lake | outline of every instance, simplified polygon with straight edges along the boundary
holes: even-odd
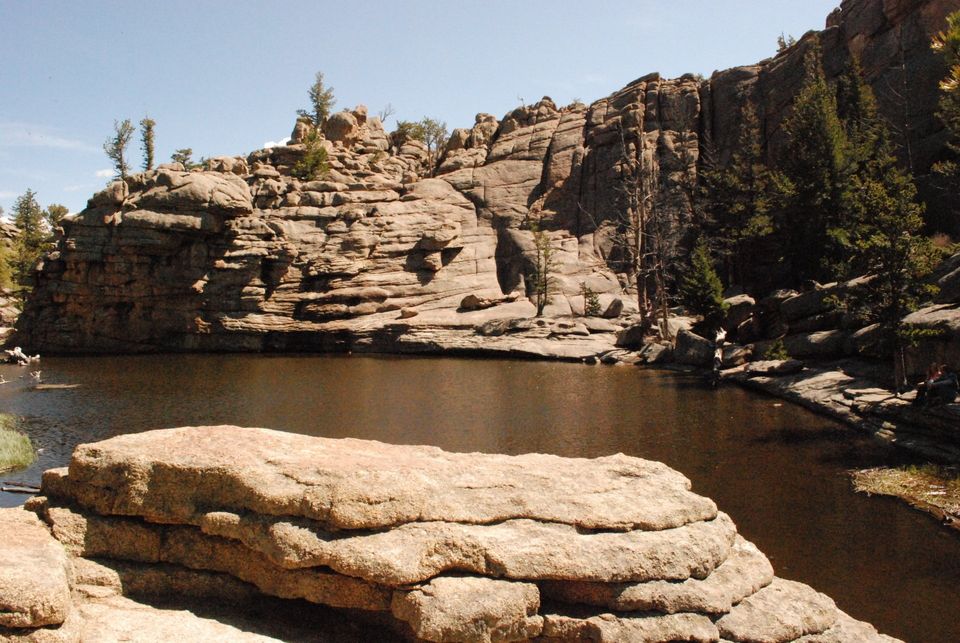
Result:
[[[896,500],[854,494],[847,475],[850,469],[911,461],[905,455],[798,407],[731,386],[710,391],[700,376],[634,368],[504,360],[338,356],[180,355],[43,359],[41,366],[45,384],[77,384],[77,388],[31,391],[24,367],[0,366],[0,372],[10,383],[0,385],[0,410],[24,417],[24,428],[42,452],[37,463],[26,471],[4,474],[4,480],[38,483],[43,469],[65,465],[74,446],[119,434],[173,426],[216,424],[257,426],[328,437],[357,437],[396,443],[435,445],[448,450],[508,453],[542,452],[585,457],[622,453],[665,462],[690,478],[696,492],[713,498],[736,522],[740,532],[767,554],[779,576],[807,583],[834,598],[841,609],[905,641],[952,642],[960,640],[960,619],[955,618],[960,596],[960,537]],[[22,503],[26,496],[0,494],[4,507]]]

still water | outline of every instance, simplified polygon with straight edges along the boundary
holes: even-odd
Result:
[[[4,475],[2,479],[38,483],[42,470],[65,464],[74,445],[123,433],[183,425],[226,424],[257,426],[328,437],[359,437],[397,443],[436,445],[448,450],[509,453],[544,452],[585,458],[619,452],[665,462],[690,477],[696,492],[713,498],[736,522],[741,533],[768,554],[779,576],[805,582],[833,597],[843,610],[909,642],[960,642],[960,537],[896,501],[853,494],[846,474],[851,469],[902,462],[904,456],[800,408],[733,387],[711,392],[698,377],[631,368],[517,361],[326,356],[187,356],[48,358],[41,364],[45,384],[78,384],[72,389],[36,391],[29,388],[23,367],[0,366],[0,374],[12,382],[0,386],[0,410],[24,417],[25,429],[43,453],[30,470]],[[0,494],[0,505],[18,505],[25,497]]]

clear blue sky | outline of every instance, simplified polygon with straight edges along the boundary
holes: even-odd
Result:
[[[654,70],[671,77],[753,63],[774,54],[779,33],[799,35],[820,27],[839,0],[669,0],[522,1],[484,0],[334,2],[219,0],[167,0],[160,2],[69,0],[0,0],[0,205],[9,213],[15,197],[32,187],[43,207],[57,201],[77,212],[106,179],[97,174],[111,167],[101,148],[116,119],[151,117],[156,120],[157,157],[164,162],[177,147],[192,147],[196,157],[243,154],[288,135],[316,71],[323,71],[337,98],[337,109],[363,103],[374,113],[390,102],[398,119],[417,119],[426,115],[446,120],[449,128],[471,126],[477,111],[501,116],[524,101],[530,103],[547,94],[562,106],[577,98],[589,103]],[[133,165],[141,163],[138,139],[129,147]]]

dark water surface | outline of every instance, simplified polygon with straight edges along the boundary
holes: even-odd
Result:
[[[0,476],[4,479],[38,483],[42,469],[65,464],[74,445],[119,434],[165,427],[222,423],[265,427],[328,437],[360,437],[395,443],[432,444],[448,450],[517,453],[538,452],[591,457],[620,452],[665,462],[691,478],[696,492],[712,497],[736,522],[740,532],[766,552],[781,577],[805,582],[833,597],[842,609],[892,635],[916,642],[960,642],[960,537],[896,501],[853,494],[846,472],[852,469],[902,461],[902,455],[802,409],[732,387],[710,392],[697,377],[622,367],[592,367],[570,364],[484,360],[383,358],[336,356],[202,356],[46,358],[41,367],[45,383],[80,384],[76,389],[35,391],[21,377],[28,369],[0,365],[0,373],[13,382],[0,386],[0,410],[24,417],[27,432],[42,451],[39,462],[27,471]],[[25,497],[0,494],[0,505],[18,505]]]

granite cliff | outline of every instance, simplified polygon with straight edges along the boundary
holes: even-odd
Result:
[[[56,248],[38,267],[35,289],[20,319],[15,340],[31,350],[57,352],[472,349],[478,330],[493,321],[533,316],[526,290],[533,264],[534,240],[527,224],[535,218],[555,249],[557,295],[546,313],[554,317],[582,310],[581,283],[598,292],[610,318],[636,311],[627,277],[618,273],[612,230],[625,205],[623,185],[639,171],[656,192],[656,206],[673,223],[670,243],[680,243],[692,216],[690,198],[706,143],[723,163],[739,135],[741,106],[748,100],[759,106],[766,152],[774,156],[784,143],[781,125],[799,85],[804,54],[814,40],[820,40],[827,76],[839,75],[857,55],[886,115],[899,128],[903,158],[922,175],[942,150],[945,137],[933,114],[943,67],[928,46],[930,35],[943,27],[945,15],[960,8],[959,0],[847,0],[828,18],[826,30],[805,35],[795,46],[759,64],[715,73],[711,78],[646,76],[592,105],[557,106],[549,97],[498,118],[481,113],[472,128],[455,130],[437,168],[428,167],[428,152],[418,141],[394,141],[363,107],[333,115],[323,133],[331,167],[322,180],[300,181],[290,171],[306,152],[307,125],[298,121],[289,145],[211,160],[203,170],[186,171],[175,164],[129,177],[94,196],[84,211],[65,221]],[[537,331],[571,340],[562,353],[575,357],[596,354],[591,336],[613,333],[619,326],[554,323]]]
[[[691,492],[689,480],[662,464],[621,455],[589,460],[534,454],[515,456],[448,453],[433,447],[391,445],[360,440],[333,440],[265,430],[225,426],[180,428],[125,435],[77,447],[68,468],[47,471],[40,496],[27,504],[40,518],[21,509],[0,510],[0,531],[13,544],[0,555],[0,640],[168,640],[190,636],[205,640],[265,640],[221,622],[150,607],[169,594],[240,603],[266,596],[305,600],[300,619],[318,604],[346,611],[418,641],[593,641],[878,642],[894,640],[841,612],[830,598],[805,585],[776,577],[769,561],[709,499]]]

